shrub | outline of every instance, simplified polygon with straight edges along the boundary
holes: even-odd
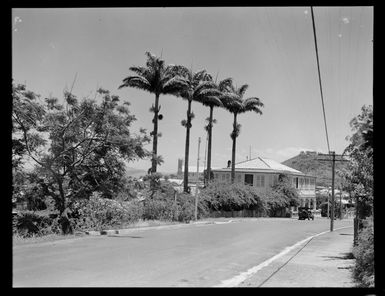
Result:
[[[13,217],[13,233],[23,237],[40,236],[50,234],[58,234],[61,232],[59,223],[58,219],[50,217],[45,214],[40,214],[36,212],[29,211],[25,211],[18,214],[17,216]]]
[[[176,203],[172,200],[171,199],[167,200],[165,199],[155,198],[153,199],[149,199],[145,200],[144,204],[144,208],[143,219],[150,220],[169,220],[171,221],[176,220],[177,207]]]
[[[360,287],[374,287],[374,243],[373,220],[371,216],[363,221],[363,228],[359,231],[358,235],[357,244],[353,249],[353,254],[356,260],[353,272],[354,277],[358,282]]]
[[[71,221],[75,230],[89,230],[93,229],[100,230],[106,229],[112,227],[117,227],[129,223],[133,223],[139,220],[143,214],[143,206],[139,201],[135,200],[128,202],[119,201],[103,198],[99,194],[95,193],[87,200],[80,200],[75,202],[72,206]]]
[[[200,201],[205,204],[208,209],[212,211],[236,211],[246,209],[252,209],[262,211],[266,210],[266,205],[260,193],[254,187],[240,183],[231,184],[219,181],[212,181],[206,188],[202,189],[199,195],[200,197]]]

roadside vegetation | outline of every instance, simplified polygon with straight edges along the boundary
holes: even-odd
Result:
[[[351,192],[355,199],[356,207],[355,230],[353,254],[356,260],[353,274],[360,287],[374,287],[374,236],[373,213],[374,208],[373,181],[373,109],[371,105],[369,106],[362,106],[360,114],[351,120],[350,125],[353,132],[352,136],[347,138],[350,143],[344,152],[349,155],[350,159],[347,169],[344,174],[346,181],[346,188]]]
[[[188,222],[194,219],[195,209],[195,196],[190,194],[188,176],[189,146],[194,104],[199,103],[209,108],[208,123],[205,127],[209,134],[208,172],[204,189],[199,192],[198,218],[210,217],[213,212],[251,211],[253,216],[285,217],[289,207],[298,205],[298,193],[290,185],[285,175],[281,175],[278,182],[266,193],[260,193],[254,187],[238,183],[234,181],[236,146],[236,141],[240,134],[239,114],[251,111],[261,116],[263,104],[258,97],[243,98],[249,85],[236,86],[230,77],[217,82],[203,69],[197,72],[180,65],[166,65],[163,60],[147,52],[145,66],[131,66],[130,71],[134,73],[124,79],[121,88],[131,87],[146,91],[156,97],[149,111],[155,114],[152,120],[154,127],[149,136],[144,128],[133,134],[131,127],[136,118],[131,112],[129,101],[123,101],[108,90],[99,87],[93,99],[87,98],[79,99],[70,91],[65,91],[62,99],[51,97],[42,99],[39,95],[27,89],[26,85],[12,83],[12,144],[13,206],[24,204],[13,217],[13,235],[19,238],[55,235],[72,235],[77,232],[125,227],[146,221]],[[350,143],[345,152],[349,157],[348,165],[338,173],[344,184],[343,189],[348,191],[355,200],[356,207],[354,256],[357,260],[354,275],[362,287],[374,286],[373,226],[372,219],[373,211],[373,106],[363,106],[361,113],[350,122],[353,133],[348,139]],[[184,192],[178,191],[157,172],[157,167],[163,163],[163,159],[156,147],[160,137],[159,122],[163,117],[159,101],[160,95],[172,95],[187,101],[187,113],[181,124],[186,130],[186,138],[180,140],[185,146]],[[213,125],[216,121],[213,115],[213,107],[223,108],[233,115],[231,135],[232,142],[231,183],[223,183],[213,180],[210,172],[212,147]],[[151,165],[148,174],[140,179],[126,178],[125,173],[126,164],[139,159],[150,159]],[[152,152],[145,149],[152,139]]]

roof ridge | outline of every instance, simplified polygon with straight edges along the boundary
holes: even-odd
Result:
[[[261,157],[257,157],[270,168],[272,167],[264,161]]]
[[[250,161],[254,160],[260,157],[256,157],[251,159],[250,159],[235,163],[235,164],[239,164]]]

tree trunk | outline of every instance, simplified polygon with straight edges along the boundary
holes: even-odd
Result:
[[[185,151],[185,156],[184,175],[184,192],[189,193],[188,190],[188,174],[189,154],[189,146],[190,138],[191,118],[191,100],[188,100],[187,122],[186,127],[186,132]]]
[[[235,161],[236,147],[237,129],[237,113],[234,113],[233,133],[233,137],[232,138],[233,142],[232,147],[232,155],[231,172],[231,183],[234,183],[235,177]]]
[[[151,172],[154,173],[157,171],[157,153],[158,133],[158,123],[159,103],[159,94],[156,94],[155,97],[154,115],[153,122],[154,126],[153,135],[153,141],[152,160],[152,165]]]
[[[61,226],[62,234],[71,234],[73,233],[73,229],[70,222],[67,214],[66,201],[65,195],[63,187],[62,180],[58,179],[57,181],[58,183],[60,196],[60,200],[59,213],[60,213],[59,218],[59,222]]]
[[[207,179],[209,183],[211,179],[211,155],[212,137],[212,129],[213,123],[212,125],[213,117],[213,106],[210,106],[210,113],[208,129],[208,145],[207,164]]]

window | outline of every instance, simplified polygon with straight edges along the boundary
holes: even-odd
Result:
[[[244,177],[245,183],[246,185],[250,185],[253,186],[253,175],[251,174],[245,174],[245,179]]]
[[[226,181],[229,182],[230,180],[230,173],[226,173]]]
[[[265,185],[265,176],[263,175],[256,175],[256,186],[259,187],[264,187]]]
[[[226,173],[222,174],[222,181],[225,181],[226,177],[226,174],[224,174]]]
[[[269,176],[269,186],[272,186],[273,184],[273,177],[274,177],[271,173]]]
[[[242,178],[241,174],[237,174],[237,182],[239,182],[240,184],[241,180],[241,176]]]

